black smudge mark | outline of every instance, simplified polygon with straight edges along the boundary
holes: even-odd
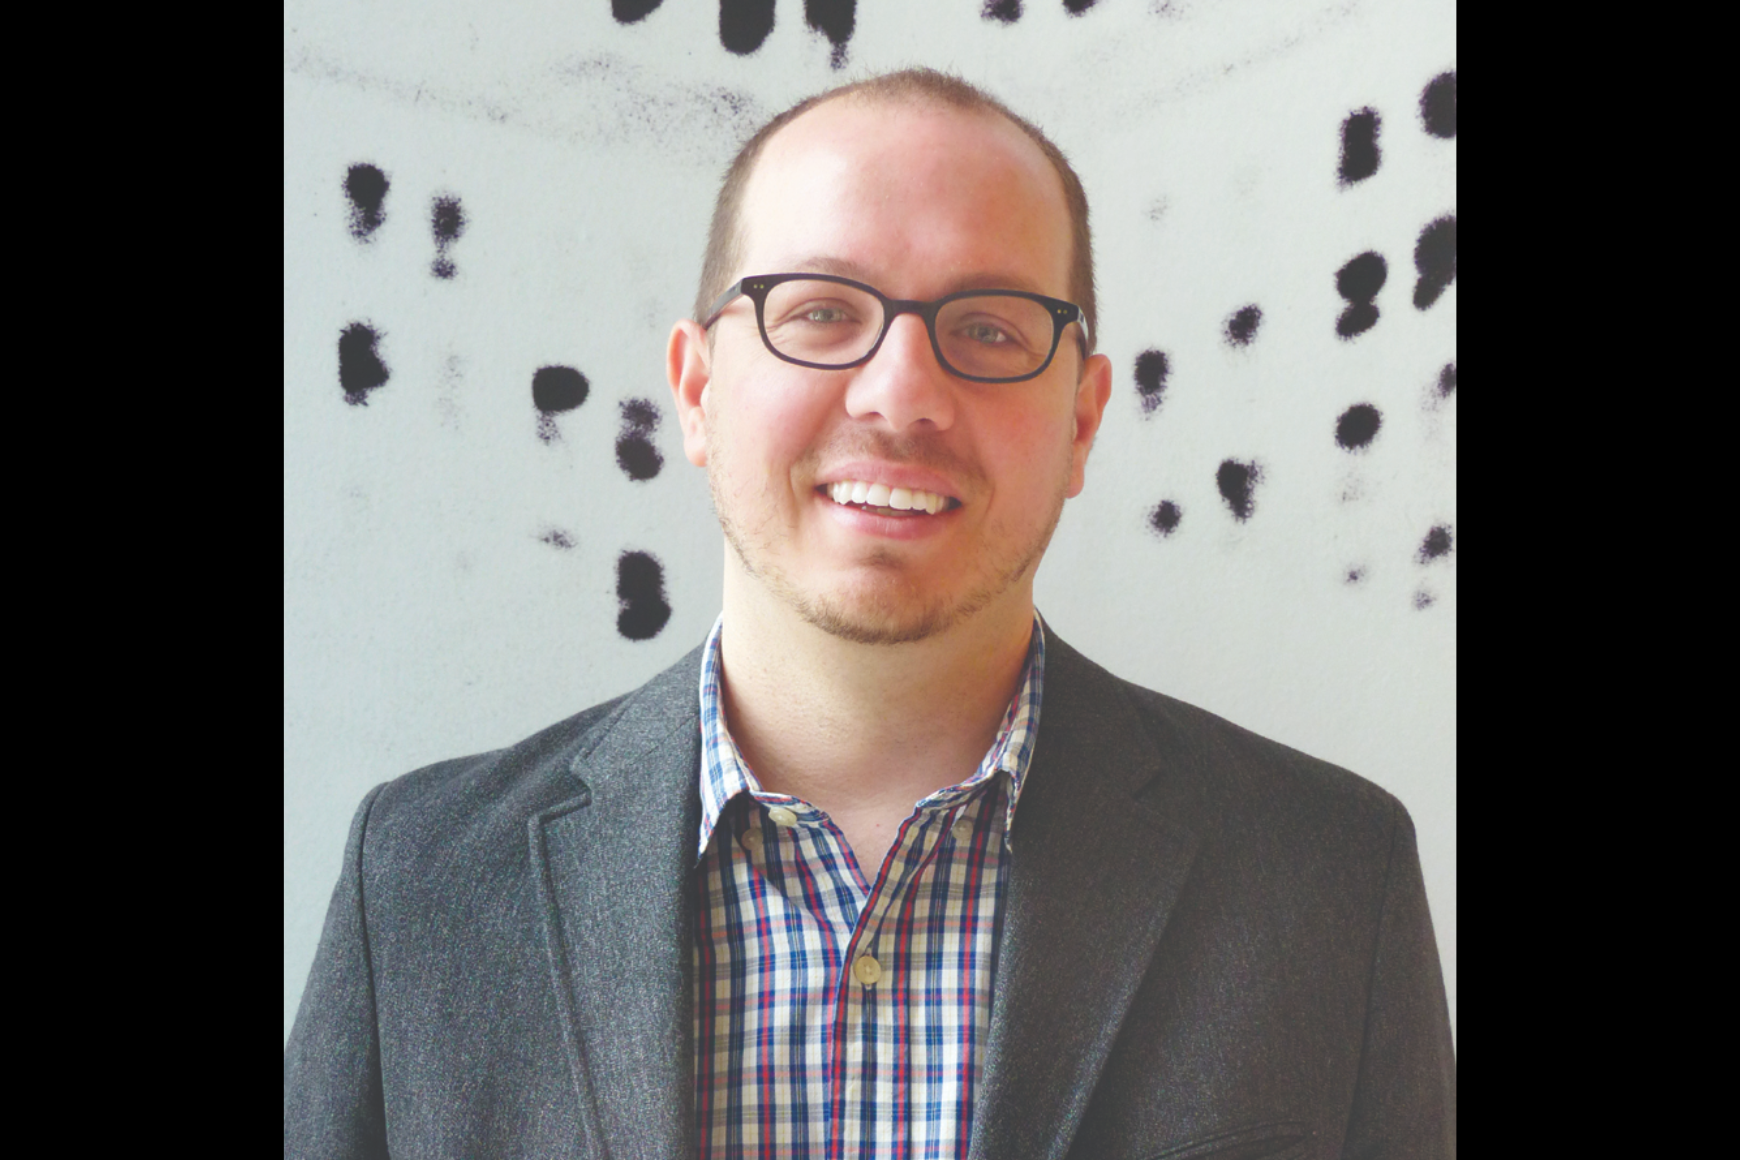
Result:
[[[640,550],[620,553],[617,563],[618,578],[616,591],[621,606],[617,620],[618,632],[625,638],[636,641],[651,639],[661,631],[668,621],[672,611],[666,600],[662,566],[655,556]]]
[[[1416,556],[1417,563],[1426,564],[1449,554],[1453,545],[1453,536],[1447,525],[1435,525],[1427,533]]]
[[[534,404],[540,412],[551,414],[572,410],[584,403],[589,394],[589,383],[586,377],[576,369],[565,365],[549,365],[540,368],[533,374],[532,391]]]
[[[538,537],[540,541],[562,550],[570,550],[576,546],[576,541],[563,529],[551,527]]]
[[[982,17],[987,20],[995,20],[1006,24],[1018,21],[1022,14],[1021,0],[985,0],[982,10]]]
[[[1371,328],[1377,321],[1379,312],[1373,300],[1387,279],[1387,265],[1381,255],[1370,250],[1351,259],[1338,270],[1336,277],[1337,292],[1350,303],[1337,320],[1336,333],[1340,338],[1349,339]]]
[[[1217,488],[1237,521],[1243,522],[1249,519],[1254,510],[1254,487],[1262,478],[1260,467],[1256,462],[1243,462],[1227,459],[1220,464],[1216,474]]]
[[[1370,404],[1361,403],[1349,407],[1337,420],[1335,436],[1337,444],[1347,451],[1362,449],[1370,444],[1381,426],[1381,415],[1377,408]]]
[[[532,379],[532,398],[539,413],[538,436],[545,443],[553,442],[560,436],[554,420],[555,415],[579,407],[588,398],[589,384],[584,374],[574,368],[563,365],[549,365],[536,369]]]
[[[1447,398],[1455,391],[1457,376],[1456,366],[1453,362],[1446,365],[1440,372],[1436,388],[1439,399]]]
[[[1377,139],[1381,122],[1378,112],[1369,108],[1363,108],[1348,115],[1342,124],[1341,137],[1341,155],[1338,173],[1339,184],[1344,188],[1372,176],[1378,170],[1381,157]]]
[[[644,481],[655,477],[662,468],[663,458],[649,438],[659,425],[661,415],[653,401],[642,399],[630,399],[619,403],[623,426],[616,442],[616,458],[619,466],[631,481]]]
[[[1067,13],[1072,16],[1081,15],[1093,7],[1099,0],[1064,0],[1064,6]]]
[[[855,0],[805,0],[805,18],[809,27],[825,35],[831,43],[830,66],[835,69],[842,68],[846,61],[847,46],[853,33],[855,24]]]
[[[346,402],[353,405],[366,405],[366,393],[382,385],[389,379],[390,371],[378,355],[376,344],[381,336],[369,323],[353,322],[341,333],[338,344],[339,382],[345,394]]]
[[[721,44],[732,54],[745,55],[755,52],[762,44],[774,26],[774,0],[720,0],[719,28]]]
[[[384,198],[391,184],[382,170],[371,164],[357,164],[349,167],[344,186],[350,205],[350,218],[349,231],[356,240],[367,242],[384,221]]]
[[[1435,596],[1427,589],[1421,588],[1414,593],[1413,600],[1413,607],[1417,610],[1423,610],[1435,603]]]
[[[1427,132],[1434,136],[1447,139],[1455,137],[1457,130],[1457,102],[1456,73],[1452,70],[1439,75],[1426,85],[1421,94],[1419,104],[1421,118]]]
[[[1163,538],[1169,536],[1178,528],[1182,514],[1181,509],[1175,502],[1168,500],[1160,503],[1149,512],[1148,522],[1151,529]]]
[[[1456,220],[1454,215],[1445,215],[1434,220],[1421,230],[1414,252],[1414,261],[1418,275],[1413,300],[1416,307],[1423,310],[1433,305],[1456,276]]]
[[[627,24],[637,22],[644,18],[659,7],[663,0],[612,0],[612,14],[619,23]]]
[[[1252,304],[1241,308],[1230,317],[1225,328],[1227,342],[1232,346],[1247,346],[1255,336],[1262,318],[1262,311],[1258,306]]]
[[[437,250],[431,269],[436,278],[451,279],[456,275],[456,268],[448,253],[451,246],[463,233],[467,223],[458,197],[438,196],[432,201],[431,216],[431,226]]]
[[[1351,585],[1355,585],[1361,582],[1365,579],[1366,571],[1364,567],[1357,566],[1348,568],[1345,574],[1344,579],[1344,583]]]
[[[1141,352],[1136,359],[1134,373],[1144,416],[1151,414],[1161,405],[1169,374],[1169,360],[1167,354],[1155,348]]]

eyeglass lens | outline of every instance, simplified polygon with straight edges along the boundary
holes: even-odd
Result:
[[[794,280],[775,285],[767,294],[763,315],[767,339],[775,351],[788,357],[826,366],[846,366],[864,357],[876,343],[884,324],[884,307],[876,297],[852,287],[825,281]],[[945,363],[957,373],[988,378],[1004,378],[1034,373],[1053,351],[1054,321],[1047,307],[1030,299],[990,294],[952,300],[942,307],[935,321],[935,335]]]

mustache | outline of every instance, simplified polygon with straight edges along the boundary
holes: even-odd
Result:
[[[806,466],[814,470],[824,461],[834,462],[850,459],[872,459],[931,470],[962,482],[979,482],[982,474],[976,466],[953,451],[942,434],[894,434],[884,431],[858,428],[842,434],[826,446],[806,456]]]

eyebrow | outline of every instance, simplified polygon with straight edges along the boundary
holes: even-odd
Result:
[[[970,289],[1007,289],[1049,295],[1046,289],[1023,278],[1013,277],[1006,273],[990,271],[976,271],[950,280],[942,295]],[[790,261],[780,272],[803,273],[819,273],[848,278],[871,285],[876,285],[875,279],[867,269],[852,261],[825,256],[814,256]]]

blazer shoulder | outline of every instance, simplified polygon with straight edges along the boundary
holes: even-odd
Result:
[[[1213,712],[1115,675],[1061,641],[1059,674],[1073,687],[1069,700],[1095,707],[1102,727],[1137,728],[1152,756],[1147,796],[1193,799],[1219,817],[1318,828],[1369,830],[1384,845],[1397,826],[1413,828],[1405,807],[1393,794],[1357,773],[1255,732]],[[1053,673],[1049,671],[1041,729],[1051,722]]]
[[[638,689],[587,708],[508,747],[438,762],[409,772],[376,788],[362,807],[366,829],[365,860],[382,869],[383,863],[428,862],[433,856],[447,860],[460,846],[502,847],[517,853],[523,847],[526,821],[541,812],[581,797],[587,789],[574,772],[577,761],[599,746],[609,743],[626,716],[633,719],[625,728],[638,744],[647,719],[666,721],[673,730],[698,713],[698,695],[694,687],[699,664],[697,649]]]

